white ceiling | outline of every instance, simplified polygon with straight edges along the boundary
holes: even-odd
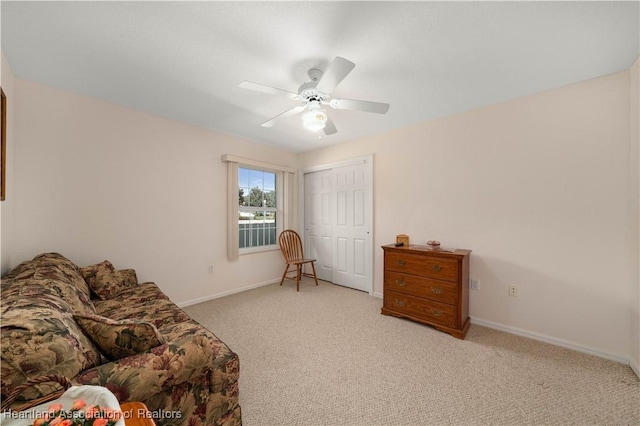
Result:
[[[15,2],[1,1],[1,46],[16,76],[195,125],[300,152],[397,128],[627,69],[640,54],[640,2],[343,2],[339,1],[289,2]],[[297,104],[288,99],[238,88],[240,81],[247,80],[296,92],[310,68],[325,68],[337,55],[355,62],[356,67],[334,91],[333,97],[377,101],[392,104],[387,115],[328,109],[339,133],[321,137],[302,128],[300,116],[294,116],[270,129],[259,124]]]

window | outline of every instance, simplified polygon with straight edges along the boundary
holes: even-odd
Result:
[[[234,261],[238,259],[241,254],[272,250],[279,250],[277,238],[280,232],[296,225],[293,221],[293,195],[295,168],[238,157],[234,155],[227,154],[222,157],[222,161],[227,163],[227,253],[228,259]]]
[[[272,172],[247,168],[240,166],[238,170],[238,211],[239,249],[273,245],[277,245],[277,196],[276,173]]]

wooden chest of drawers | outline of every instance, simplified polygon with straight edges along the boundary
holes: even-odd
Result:
[[[384,251],[384,299],[381,313],[410,319],[421,323],[430,325],[463,340],[470,325],[469,312],[469,259],[471,251],[459,249],[451,251],[430,249],[426,246],[413,245],[398,247],[388,245],[382,247]]]

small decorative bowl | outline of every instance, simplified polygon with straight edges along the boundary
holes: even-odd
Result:
[[[439,249],[440,247],[440,242],[436,240],[431,240],[427,241],[427,246],[431,249]]]

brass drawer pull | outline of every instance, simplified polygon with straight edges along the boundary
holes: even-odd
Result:
[[[404,266],[406,263],[406,261],[402,260],[398,260],[397,262],[399,266]]]
[[[405,306],[406,302],[407,301],[403,300],[395,299],[395,301],[396,305],[401,306],[399,307]]]
[[[405,280],[400,279],[396,279],[395,282],[398,286],[402,286],[401,287],[406,285],[406,284]]]
[[[438,265],[433,265],[431,268],[432,270],[436,272],[440,272],[443,269],[442,266]]]
[[[432,285],[431,289],[433,293],[439,295],[443,293],[443,288],[439,287],[433,287]]]
[[[442,315],[442,310],[437,309],[433,308],[431,308],[431,312],[433,315],[437,317]]]

